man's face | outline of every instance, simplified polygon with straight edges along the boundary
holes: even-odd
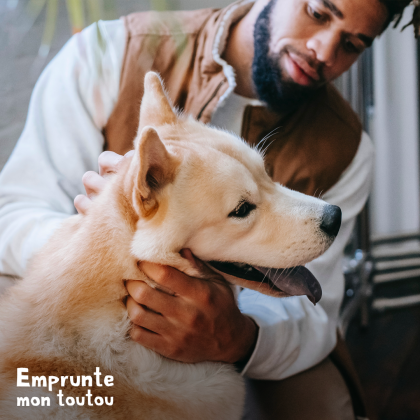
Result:
[[[254,39],[253,81],[259,97],[275,110],[282,112],[292,109],[312,95],[315,89],[336,78],[348,69],[381,31],[387,17],[386,7],[378,0],[271,0],[259,16],[255,24]]]

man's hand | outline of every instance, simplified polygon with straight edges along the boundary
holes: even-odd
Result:
[[[171,267],[142,262],[140,268],[149,278],[173,292],[171,295],[150,287],[142,281],[127,281],[126,286],[130,295],[127,300],[127,307],[129,316],[134,325],[131,332],[132,339],[166,357],[180,361],[194,363],[204,361],[220,361],[230,363],[246,361],[253,351],[257,337],[257,327],[253,320],[239,311],[232,291],[228,284],[215,273],[209,281],[191,277]],[[184,249],[181,254],[200,270],[211,270],[193,256],[191,251]]]
[[[220,361],[229,363],[246,362],[252,353],[257,339],[258,329],[254,321],[239,311],[232,291],[224,280],[192,255],[191,251],[185,249],[180,253],[201,271],[211,272],[210,281],[191,277],[171,267],[142,262],[140,268],[146,275],[164,288],[173,291],[172,295],[152,288],[142,281],[127,281],[126,285],[129,295],[127,302],[128,313],[133,325],[131,332],[132,339],[166,357],[183,362]],[[86,214],[93,198],[102,191],[106,184],[106,176],[117,171],[119,164],[124,157],[111,152],[103,152],[99,158],[99,174],[91,171],[84,174],[83,181],[87,195],[80,195],[75,198],[75,207],[80,214]]]
[[[120,163],[124,158],[132,155],[135,151],[129,151],[126,155],[122,156],[110,151],[102,152],[98,159],[99,170],[99,174],[93,171],[89,171],[85,173],[82,180],[86,191],[86,195],[81,194],[75,197],[74,202],[75,207],[79,214],[86,214],[90,205],[92,199],[103,190],[106,184],[106,177],[111,174],[116,172]]]

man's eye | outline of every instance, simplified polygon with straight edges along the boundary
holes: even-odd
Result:
[[[314,18],[315,19],[319,21],[324,21],[325,19],[325,18],[322,13],[321,13],[316,10],[310,5],[308,5],[308,14]]]
[[[347,51],[351,53],[360,53],[360,50],[351,42],[347,40],[348,41],[344,41],[344,46],[346,50]]]
[[[229,213],[228,217],[243,218],[247,217],[250,213],[250,212],[256,208],[256,205],[250,203],[245,201],[243,201],[236,207],[237,208],[230,213]]]

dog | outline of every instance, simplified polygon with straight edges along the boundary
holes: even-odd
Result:
[[[127,295],[123,279],[138,279],[156,287],[138,268],[139,260],[173,266],[191,276],[204,278],[209,275],[192,265],[180,252],[185,247],[233,286],[246,287],[278,298],[294,295],[306,295],[315,304],[321,297],[321,286],[303,265],[322,254],[331,244],[338,231],[341,215],[339,208],[274,183],[265,172],[262,154],[231,133],[212,128],[174,110],[157,74],[150,72],[146,76],[134,153],[110,179],[104,190],[92,203],[86,215],[75,215],[65,221],[31,263],[26,277],[10,289],[0,302],[0,419],[55,419],[240,420],[246,391],[241,377],[231,365],[212,362],[188,364],[167,359],[129,339],[130,325],[124,301]],[[88,382],[88,375],[102,378],[102,384]],[[76,378],[86,379],[85,384],[75,385]]]

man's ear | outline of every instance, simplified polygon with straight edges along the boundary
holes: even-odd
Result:
[[[172,107],[172,106],[166,94],[165,94],[161,80],[157,73],[152,72],[148,72],[145,77],[144,84],[144,93],[141,105],[140,114],[139,133],[145,126],[152,126],[157,127],[166,124],[172,124],[176,122],[178,118]]]
[[[147,126],[142,129],[136,143],[135,154],[132,161],[132,168],[138,173],[134,176],[133,203],[137,212],[144,217],[149,216],[158,209],[157,192],[174,179],[176,169],[179,163],[177,158],[169,153],[156,131],[153,127]]]

